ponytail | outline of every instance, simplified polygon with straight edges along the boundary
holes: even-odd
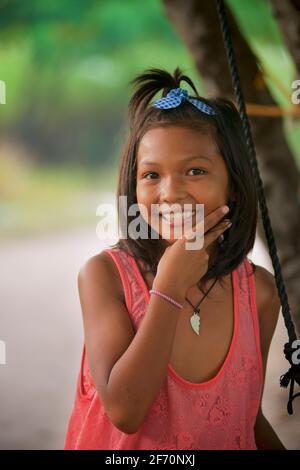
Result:
[[[162,97],[166,96],[171,89],[180,87],[180,83],[184,81],[190,85],[197,97],[200,97],[192,81],[188,76],[184,75],[180,68],[176,67],[173,75],[165,70],[154,68],[149,68],[128,83],[136,89],[131,98],[128,107],[128,114],[130,126],[131,129],[135,127],[137,123],[141,121],[141,116],[149,106],[151,99],[161,90],[163,90]]]

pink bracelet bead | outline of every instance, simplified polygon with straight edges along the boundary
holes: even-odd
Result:
[[[157,290],[153,289],[152,289],[148,292],[151,294],[155,294],[163,298],[173,304],[177,307],[181,309],[183,308],[183,305],[182,305],[176,301],[172,298],[165,294]]]

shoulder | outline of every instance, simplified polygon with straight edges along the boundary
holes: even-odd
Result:
[[[266,362],[267,357],[270,345],[277,323],[281,305],[274,276],[273,274],[263,267],[256,264],[256,269],[254,274],[255,278],[256,304],[260,331],[261,349],[263,361]]]
[[[254,274],[255,278],[256,294],[257,306],[260,311],[266,309],[264,308],[273,307],[280,308],[280,300],[278,294],[277,288],[274,275],[264,267],[256,265],[256,269]]]
[[[91,257],[80,267],[78,274],[78,285],[80,290],[80,286],[84,285],[104,287],[110,292],[114,292],[120,300],[124,301],[124,292],[122,282],[116,265],[111,256],[107,252],[104,251]]]

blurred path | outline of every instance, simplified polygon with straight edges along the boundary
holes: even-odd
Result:
[[[83,339],[81,312],[77,289],[77,274],[80,267],[87,259],[109,245],[111,241],[101,241],[96,237],[95,226],[57,235],[47,235],[39,238],[12,242],[0,248],[1,269],[0,296],[0,339],[6,342],[7,365],[0,365],[0,449],[63,449],[66,427],[73,402]],[[281,316],[271,346],[263,405],[265,414],[273,426],[286,447],[290,449],[300,449],[300,399],[295,399],[294,416],[289,416],[286,411],[288,391],[279,387],[279,376],[288,369],[288,364],[284,358],[282,350],[286,337]],[[256,263],[264,266],[272,271],[268,257],[257,239],[251,258]]]
[[[59,449],[63,447],[66,424],[74,394],[83,338],[80,305],[77,290],[77,274],[80,267],[89,257],[103,249],[104,243],[96,237],[95,226],[62,234],[15,242],[0,249],[1,268],[0,297],[1,314],[0,321],[0,338],[6,342],[6,366],[0,365],[1,382],[0,395],[0,449]]]

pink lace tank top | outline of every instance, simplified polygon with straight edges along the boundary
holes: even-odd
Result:
[[[84,343],[83,345],[81,365],[77,380],[75,400],[67,428],[64,449],[75,449],[136,450],[140,449],[155,450],[163,450],[242,449],[257,450],[254,435],[254,427],[262,392],[263,382],[263,372],[260,348],[259,329],[255,295],[255,283],[252,268],[246,256],[243,261],[232,273],[234,304],[234,330],[228,353],[219,372],[210,380],[200,383],[192,383],[178,375],[170,364],[163,384],[150,408],[143,424],[135,434],[125,434],[114,426],[107,416],[93,382],[87,361]],[[126,306],[135,330],[137,330],[145,314],[149,298],[148,288],[133,257],[115,247],[104,250],[111,255],[118,269],[124,289]]]

